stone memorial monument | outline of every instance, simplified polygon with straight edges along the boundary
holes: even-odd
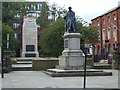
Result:
[[[75,14],[71,9],[73,8],[69,7],[69,11],[67,12],[65,17],[64,18],[66,21],[66,31],[63,36],[64,40],[64,49],[61,56],[59,56],[59,65],[55,66],[57,67],[53,69],[48,69],[45,71],[43,72],[53,77],[64,77],[68,76],[66,77],[77,76],[84,76],[82,75],[87,76],[85,75],[90,76],[111,76],[112,74],[112,72],[105,72],[102,70],[89,69],[85,70],[85,56],[83,52],[80,48],[80,39],[82,35],[78,32],[77,24],[76,23],[75,18]],[[85,81],[85,78],[84,79]]]
[[[69,70],[73,69],[71,70],[83,69],[84,65],[85,56],[83,52],[80,48],[80,39],[82,35],[79,33],[78,32],[77,24],[76,23],[75,18],[75,14],[71,9],[73,8],[69,7],[69,11],[67,12],[65,17],[64,18],[66,22],[66,32],[65,32],[63,37],[64,39],[64,49],[61,56],[59,56],[59,68],[62,69],[71,69]]]
[[[22,35],[22,57],[39,57],[38,48],[38,42],[37,29],[36,18],[32,16],[25,16],[24,18]]]

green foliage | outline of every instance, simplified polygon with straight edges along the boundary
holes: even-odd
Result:
[[[64,46],[63,42],[63,38],[62,37],[65,31],[65,20],[64,22],[63,18],[58,18],[55,23],[52,24],[47,27],[42,33],[40,43],[42,44],[40,44],[41,46],[40,55],[45,56],[51,56],[56,57],[60,56],[63,50],[63,46]],[[91,44],[94,44],[98,42],[98,39],[99,35],[97,31],[96,32],[96,27],[95,27],[91,25],[87,27],[83,26],[83,24],[79,21],[77,21],[78,29],[81,34],[82,34],[81,41],[81,49],[84,50],[84,41],[85,39],[89,39]]]
[[[2,24],[0,20],[0,48],[2,45]]]
[[[3,50],[6,49],[7,39],[7,34],[9,34],[9,42],[10,48],[8,48],[12,51],[15,50],[17,43],[15,38],[14,37],[14,33],[10,26],[3,23],[2,26],[2,40],[3,48],[2,46]]]
[[[64,16],[66,11],[66,10],[63,6],[62,8],[58,6],[58,5],[54,3],[53,5],[49,6],[47,3],[47,2],[43,4],[42,5],[41,12],[39,18],[38,16],[37,22],[40,26],[41,29],[45,29],[48,25],[55,21],[56,19]],[[52,19],[48,19],[49,15],[51,18]]]
[[[18,11],[20,8],[17,2],[3,2],[2,5],[2,12],[3,10],[2,15],[2,22],[5,23],[6,23],[10,26],[12,26],[13,21],[14,17],[18,12]]]
[[[45,4],[42,4],[41,12],[39,18],[38,17],[37,22],[41,27],[39,28],[43,29],[47,27],[48,23],[48,13],[49,9],[47,3],[43,3]]]
[[[29,11],[30,10],[34,11],[32,6],[30,9],[29,7],[29,9],[25,7],[28,6],[32,3],[33,4],[35,3],[33,2],[28,2],[30,3],[26,2],[3,2],[2,5],[2,24],[3,22],[2,29],[2,39],[3,49],[6,49],[6,45],[7,41],[6,42],[7,34],[10,34],[10,50],[14,51],[15,50],[19,49],[19,45],[16,43],[16,39],[14,37],[14,33],[12,29],[13,27],[13,23],[16,23],[23,24],[19,21],[22,20],[23,16],[25,16]]]
[[[79,32],[82,34],[82,38],[81,38],[83,42],[85,39],[91,40],[90,41],[90,43],[93,44],[97,43],[99,40],[99,33],[97,32],[97,28],[95,26],[91,25],[87,26],[83,26],[83,24],[79,21],[77,21],[78,27]]]
[[[47,27],[46,30],[43,31],[41,37],[41,41],[40,39],[41,43],[41,49],[40,53],[42,56],[42,54],[46,56],[57,57],[60,55],[61,55],[61,53],[63,49],[63,38],[62,37],[64,33],[65,27],[64,26],[65,24],[63,19],[61,18],[59,18],[56,20],[57,21]]]
[[[11,64],[16,64],[17,62],[15,57],[10,57],[10,60]]]
[[[84,44],[85,39],[90,40],[90,44],[92,45],[98,42],[99,42],[99,33],[97,32],[97,28],[95,26],[91,25],[87,26],[83,26],[83,25],[80,21],[79,19],[77,22],[79,32],[82,34],[81,41],[81,48],[84,52],[84,46],[85,42]]]
[[[33,8],[29,9],[26,8],[27,5],[28,7],[31,3],[35,3],[33,2],[28,3],[26,2],[3,2],[2,5],[2,22],[7,24],[12,27],[13,22],[15,22],[15,16],[18,15],[19,15],[19,18],[23,18],[23,16],[24,16],[30,11],[28,10],[33,10]]]

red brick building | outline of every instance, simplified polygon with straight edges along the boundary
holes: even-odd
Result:
[[[99,16],[91,20],[93,25],[97,26],[97,30],[100,34],[100,42],[96,44],[93,48],[93,54],[99,56],[97,57],[101,57],[99,59],[105,58],[103,59],[108,59],[108,54],[112,53],[112,51],[116,48],[120,48],[120,1],[118,5],[118,6],[110,10],[102,15]]]

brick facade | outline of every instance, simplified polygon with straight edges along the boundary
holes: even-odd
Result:
[[[100,34],[100,42],[96,44],[93,48],[93,54],[96,55],[107,55],[111,53],[113,53],[111,52],[115,49],[115,45],[120,46],[120,5],[118,5],[118,6],[110,10],[104,14],[95,18],[91,20],[93,25],[97,26],[97,30]]]

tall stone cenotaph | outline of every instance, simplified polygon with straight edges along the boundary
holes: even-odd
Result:
[[[37,31],[37,27],[38,27],[36,23],[36,18],[32,16],[25,16],[24,19],[22,33],[22,57],[39,57],[38,48],[38,40]]]

